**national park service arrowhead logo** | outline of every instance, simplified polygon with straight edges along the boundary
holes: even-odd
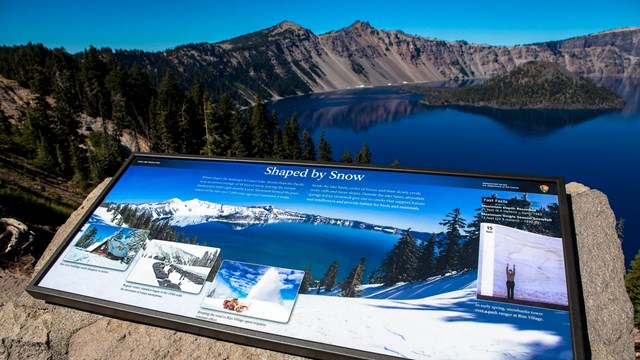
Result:
[[[539,186],[540,190],[544,193],[548,192],[549,188],[549,186],[544,184]]]

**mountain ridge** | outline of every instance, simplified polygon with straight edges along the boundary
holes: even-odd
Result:
[[[199,79],[210,92],[219,93],[225,89],[235,89],[243,99],[251,100],[258,94],[266,98],[278,98],[293,95],[358,87],[449,80],[488,78],[503,74],[528,61],[545,61],[557,63],[572,72],[585,77],[640,77],[640,27],[609,30],[599,33],[562,40],[512,46],[497,46],[482,44],[470,44],[465,41],[447,41],[411,35],[399,30],[378,30],[368,22],[359,20],[347,27],[319,35],[293,22],[286,20],[271,27],[217,43],[205,43],[184,45],[157,54],[138,52],[141,62],[146,64],[154,82],[159,82],[162,71],[154,70],[149,61],[149,57],[160,57],[156,60],[166,72],[170,72],[183,84],[189,85]],[[115,56],[129,67],[137,60],[133,53],[116,51]]]

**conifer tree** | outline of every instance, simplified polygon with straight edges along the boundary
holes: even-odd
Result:
[[[319,293],[322,286],[325,293],[332,291],[337,281],[337,275],[339,264],[338,260],[335,260],[329,267],[326,272],[324,276],[320,281],[317,291]]]
[[[55,137],[51,127],[51,123],[48,104],[43,97],[36,97],[34,104],[27,109],[27,120],[23,129],[21,142],[31,154],[35,165],[40,168],[53,172],[57,170],[56,158],[52,155],[55,154]]]
[[[358,265],[352,269],[348,276],[345,278],[340,287],[341,289],[341,295],[344,297],[357,297],[362,296],[362,291],[359,287],[362,285],[363,275],[366,258],[363,257]]]
[[[192,154],[197,153],[204,146],[205,130],[205,117],[206,103],[208,99],[204,88],[198,80],[195,85],[188,92],[181,110],[181,131],[183,147],[183,152]]]
[[[299,289],[299,293],[303,294],[307,293],[314,282],[313,276],[311,272],[311,265],[308,265],[304,271],[305,272]]]
[[[275,133],[273,139],[273,148],[271,158],[274,159],[284,159],[285,157],[285,151],[283,141],[283,136],[281,131],[278,127],[275,131]]]
[[[381,265],[382,277],[385,286],[391,286],[399,282],[409,282],[415,280],[418,263],[418,251],[417,242],[408,229],[388,253]]]
[[[119,139],[117,134],[110,134],[105,126],[101,131],[90,132],[88,138],[90,146],[88,156],[90,178],[94,183],[98,183],[108,176],[113,176],[122,163],[122,156],[119,149]]]
[[[425,280],[435,275],[435,235],[432,234],[429,240],[421,243],[419,247],[419,251],[418,264],[416,272],[416,280]]]
[[[353,161],[350,151],[346,151],[342,153],[340,160],[340,162],[345,163],[352,163]]]
[[[326,140],[324,135],[324,131],[320,133],[319,138],[319,160],[322,161],[329,162],[333,161],[332,154],[332,150],[330,145]]]
[[[361,150],[357,152],[355,160],[356,163],[361,164],[370,164],[371,160],[371,153],[366,143],[363,143],[362,146]]]
[[[85,149],[80,147],[78,142],[72,139],[70,147],[71,166],[73,170],[73,173],[71,181],[76,184],[82,189],[86,188],[88,184],[89,180],[88,169],[87,164],[88,160],[87,155]]]
[[[479,244],[480,232],[480,225],[482,221],[482,208],[477,208],[473,221],[468,224],[465,232],[467,236],[467,241],[463,244],[461,249],[460,264],[461,269],[467,268],[468,269],[477,269],[478,267]]]
[[[625,277],[625,283],[627,290],[629,296],[634,308],[634,317],[636,326],[640,326],[640,252],[639,250],[634,259],[631,263],[631,267]]]
[[[111,103],[110,95],[106,86],[105,82],[108,71],[107,64],[101,58],[100,53],[95,47],[92,46],[83,52],[80,64],[80,79],[82,86],[84,105],[85,112],[90,116],[95,117],[110,118],[111,116],[109,109],[110,101]]]
[[[75,246],[80,248],[85,249],[95,242],[98,230],[95,226],[92,226],[92,227],[82,234],[80,238],[75,245]]]
[[[285,152],[285,158],[293,160],[300,160],[302,157],[302,145],[300,139],[300,131],[298,123],[294,114],[287,122],[286,120],[283,133],[283,140]]]
[[[308,160],[315,161],[316,159],[316,152],[315,145],[313,142],[313,140],[309,134],[306,129],[305,129],[302,134],[302,138],[303,150],[302,159],[304,160]]]
[[[379,268],[375,268],[377,269],[372,270],[370,274],[369,275],[367,282],[369,284],[377,284],[381,282],[381,272]]]
[[[271,120],[267,113],[267,108],[260,95],[258,95],[255,103],[250,112],[250,119],[249,126],[251,133],[252,139],[251,143],[253,156],[263,158],[270,156],[273,146],[273,130]]]
[[[461,241],[463,238],[461,231],[466,227],[466,222],[461,216],[460,208],[456,208],[448,213],[440,224],[446,227],[446,238],[441,243],[439,247],[440,251],[436,264],[437,269],[442,275],[450,271],[456,271],[461,269],[460,259],[461,253]]]
[[[214,102],[209,96],[205,96],[203,107],[204,107],[203,115],[204,117],[205,141],[201,153],[205,155],[225,155],[229,147],[229,142],[230,130],[228,125],[230,114],[223,113],[222,104],[216,107]]]
[[[249,150],[247,145],[246,134],[247,136],[246,126],[242,117],[239,113],[234,113],[231,119],[231,136],[232,142],[227,155],[233,157],[245,157],[249,155]]]
[[[168,153],[177,153],[180,149],[181,137],[181,133],[179,125],[180,112],[184,103],[184,95],[172,75],[168,72],[164,77],[158,88],[157,98],[152,109],[152,113],[153,121],[152,126],[154,127],[153,131],[157,136],[154,142],[156,151]]]
[[[138,64],[135,62],[127,74],[127,80],[125,98],[129,115],[135,125],[132,130],[137,133],[143,133],[148,139],[149,135],[149,117],[151,101],[154,96],[155,91],[152,87],[148,76]]]

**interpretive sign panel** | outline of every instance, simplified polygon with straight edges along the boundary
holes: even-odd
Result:
[[[52,302],[109,315],[271,349],[315,357],[396,358],[524,358],[583,358],[585,350],[573,244],[563,181],[559,178],[482,174],[328,164],[134,154],[27,289],[33,296]]]

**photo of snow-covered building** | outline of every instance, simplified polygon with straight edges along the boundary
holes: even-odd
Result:
[[[73,247],[69,249],[64,259],[66,261],[118,270],[126,270],[136,255],[143,247],[149,236],[149,230],[144,230],[105,225],[98,225],[94,224],[89,226],[84,230],[79,233]]]
[[[220,252],[219,248],[159,240],[154,239],[148,243],[143,253],[129,275],[126,281],[147,285],[198,294],[201,290]]]

